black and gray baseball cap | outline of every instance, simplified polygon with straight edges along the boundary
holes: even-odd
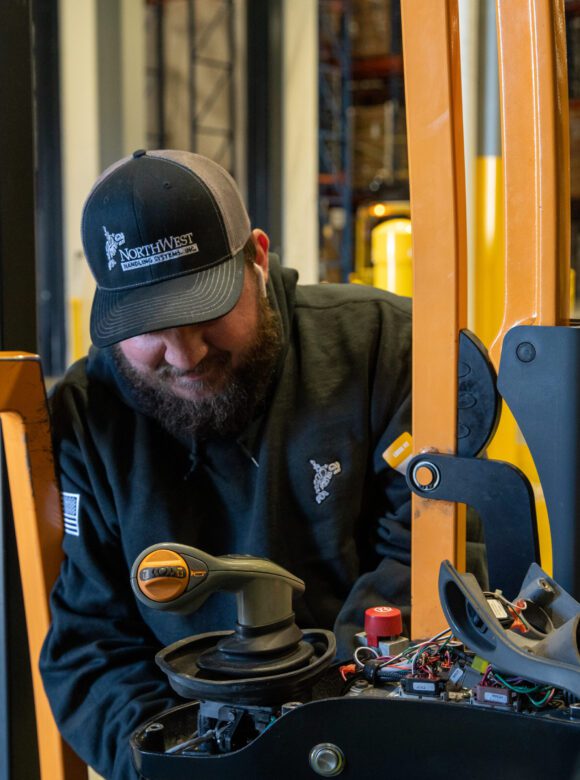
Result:
[[[96,182],[85,203],[82,219],[82,235],[84,250],[97,285],[91,313],[90,330],[93,343],[101,348],[142,333],[206,321],[223,316],[235,306],[241,294],[244,277],[243,247],[251,235],[250,220],[235,182],[223,168],[206,157],[185,151],[164,150],[148,151],[140,150],[109,167]]]

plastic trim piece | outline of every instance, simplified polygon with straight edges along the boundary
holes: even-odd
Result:
[[[536,682],[543,685],[561,688],[580,698],[580,655],[578,651],[578,633],[580,617],[580,604],[573,599],[536,564],[532,564],[524,581],[518,598],[529,598],[531,592],[542,590],[548,597],[542,606],[551,618],[554,628],[539,639],[532,639],[503,627],[490,610],[485,596],[473,575],[458,573],[448,560],[441,564],[439,580],[439,593],[443,610],[454,634],[472,650],[502,672]],[[543,588],[540,580],[548,586]]]

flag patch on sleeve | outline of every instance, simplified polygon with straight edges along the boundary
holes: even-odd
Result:
[[[80,494],[78,494],[63,492],[62,495],[64,526],[64,531],[70,535],[79,536],[79,516]]]

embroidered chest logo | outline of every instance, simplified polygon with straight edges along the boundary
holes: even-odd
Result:
[[[113,234],[109,232],[105,226],[103,226],[103,232],[104,230],[106,240],[105,249],[108,262],[108,267],[110,271],[115,267],[116,263],[115,256],[119,247],[125,243],[125,238],[124,233],[121,232]]]
[[[320,465],[315,461],[311,459],[310,463],[315,472],[313,481],[316,501],[319,505],[331,494],[326,490],[334,476],[341,472],[341,464],[337,461],[328,464]]]

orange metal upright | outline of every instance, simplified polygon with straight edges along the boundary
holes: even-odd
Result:
[[[466,236],[465,189],[458,11],[456,0],[401,0],[410,180],[411,216],[413,227],[413,440],[415,453],[427,450],[449,453],[456,453],[457,363],[460,330],[466,326]],[[428,500],[413,495],[412,556],[412,636],[419,637],[435,633],[446,624],[439,603],[437,581],[441,561],[447,558],[462,568],[465,556],[465,533],[464,512],[453,503]]]
[[[466,286],[465,209],[457,1],[453,0],[402,0],[403,36],[413,232],[414,280],[413,430],[414,452],[455,453],[458,338],[465,324]],[[564,0],[497,0],[505,243],[505,304],[502,324],[490,350],[497,369],[504,335],[516,324],[567,325],[569,313],[569,153]],[[461,539],[464,530],[454,505],[413,498],[412,573],[412,634],[416,637],[433,633],[444,624],[438,608],[437,573],[441,560],[448,558],[461,568],[463,561]]]
[[[63,530],[60,499],[54,471],[49,423],[44,386],[39,357],[26,353],[0,352],[0,412],[23,593],[31,663],[41,776],[42,780],[86,780],[87,768],[65,743],[57,730],[43,687],[38,668],[40,650],[50,624],[49,594],[58,575],[63,555],[61,546]]]
[[[497,0],[497,12],[501,129],[503,165],[505,250],[505,301],[503,322],[490,351],[494,364],[498,369],[503,337],[512,326],[525,324],[548,325],[569,324],[570,237],[569,131],[564,0]]]
[[[491,348],[491,357],[498,368],[503,340],[509,328],[519,324],[554,326],[568,324],[570,305],[570,225],[568,100],[564,1],[546,0],[515,4],[499,0],[497,7],[497,19],[501,128],[504,163],[504,186],[503,193],[505,232],[504,272],[505,278],[503,320]],[[552,541],[548,514],[539,479],[530,453],[520,437],[516,437],[515,423],[504,408],[505,417],[489,453],[508,458],[525,471],[534,486],[542,566],[552,572]]]

